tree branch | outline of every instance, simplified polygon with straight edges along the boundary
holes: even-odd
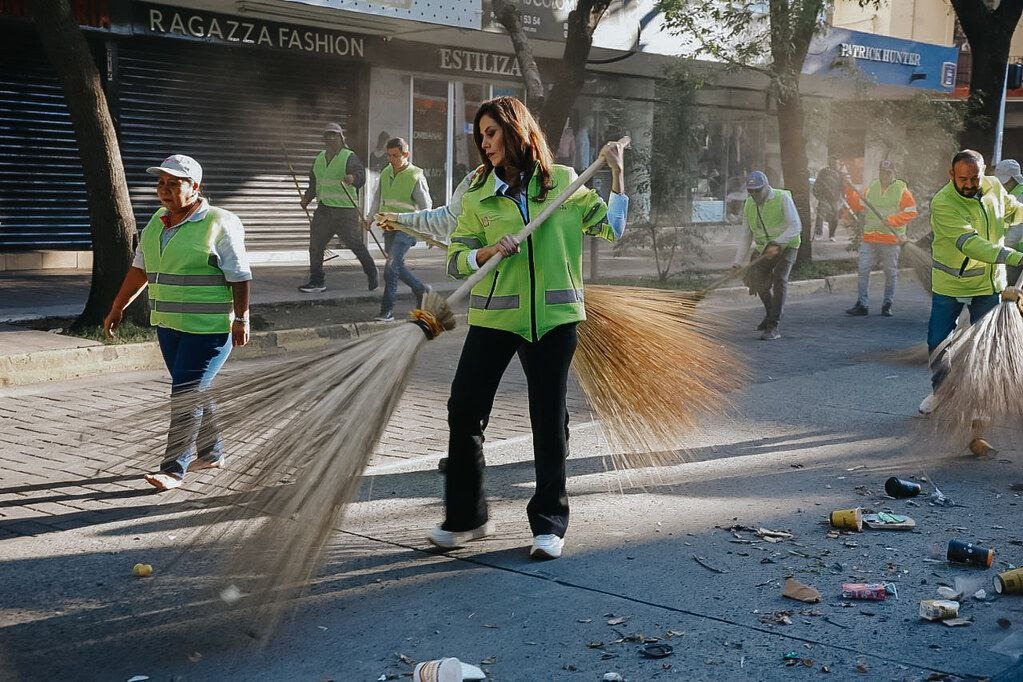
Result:
[[[493,10],[497,19],[506,30],[512,42],[515,54],[520,66],[527,95],[527,100],[534,111],[541,111],[546,100],[546,90],[543,83],[528,36],[522,26],[520,13],[516,7],[506,0],[493,0]]]

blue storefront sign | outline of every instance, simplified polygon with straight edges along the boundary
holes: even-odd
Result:
[[[848,79],[857,75],[872,83],[951,93],[954,86],[958,53],[958,48],[904,40],[839,28],[830,28],[826,34],[815,38],[810,47],[803,69],[804,74]]]

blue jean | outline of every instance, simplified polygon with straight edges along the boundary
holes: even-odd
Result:
[[[204,334],[188,333],[158,326],[157,332],[160,348],[172,380],[171,397],[171,416],[166,454],[160,468],[162,472],[184,477],[190,463],[197,458],[211,462],[223,459],[223,447],[215,417],[216,407],[212,399],[195,402],[192,398],[194,388],[203,391],[209,388],[214,378],[229,356],[232,346],[230,333]]]
[[[935,357],[934,352],[955,329],[957,319],[965,304],[969,309],[971,325],[998,305],[1000,296],[996,294],[972,297],[967,304],[957,298],[934,293],[932,297],[932,305],[928,328],[928,351],[931,356],[932,388],[936,389],[947,375],[950,369],[950,360],[947,346]]]
[[[885,275],[885,284],[883,305],[892,305],[897,282],[899,256],[901,247],[897,244],[887,244],[864,241],[860,243],[858,265],[858,303],[865,307],[869,307],[869,276],[874,263],[879,259]]]
[[[381,313],[389,313],[393,311],[399,279],[412,288],[414,294],[418,300],[426,290],[425,285],[412,274],[405,264],[405,257],[409,249],[416,243],[416,239],[411,236],[399,231],[387,231],[384,236],[384,247],[388,256],[384,271],[384,280],[385,284],[381,306]]]

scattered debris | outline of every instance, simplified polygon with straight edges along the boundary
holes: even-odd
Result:
[[[150,679],[150,676],[141,675],[137,675],[128,679],[127,682],[143,682]]]
[[[948,562],[968,564],[988,568],[992,566],[994,558],[994,550],[978,546],[971,543],[955,539],[949,541],[946,556]]]
[[[605,645],[603,641],[591,641],[586,644],[587,647],[592,649],[603,648]]]
[[[640,648],[640,653],[644,656],[655,659],[664,658],[673,654],[673,647],[666,644],[649,644],[641,649]]]
[[[816,588],[804,584],[789,577],[786,581],[785,585],[783,589],[782,596],[807,603],[819,603],[822,598],[820,593]]]
[[[880,530],[910,530],[916,527],[916,523],[911,517],[884,512],[879,512],[874,514],[865,514],[862,518],[863,525],[871,529]]]
[[[896,587],[892,584],[878,583],[842,583],[842,597],[846,599],[856,599],[878,601],[883,601],[890,592],[897,597]]]
[[[921,493],[922,489],[921,484],[896,477],[891,477],[885,481],[885,492],[890,496],[894,498],[901,499],[917,496]]]
[[[416,661],[403,653],[398,653],[397,656],[399,660],[403,663],[407,665],[416,665]]]
[[[578,670],[577,666],[573,664],[569,663],[563,666],[563,670],[574,672]]]
[[[996,621],[999,626],[1004,629],[1011,627],[1011,621],[1007,618],[1001,617]]]
[[[203,657],[201,653],[196,650],[188,655],[188,660],[194,663],[199,662]]]
[[[832,511],[830,515],[830,523],[834,528],[848,530],[862,531],[862,509],[857,507],[852,509],[844,509]]]
[[[1023,568],[1018,568],[1000,573],[996,576],[994,583],[996,592],[1000,594],[1016,594],[1023,593]]]
[[[869,670],[868,666],[862,663],[858,663],[856,666],[856,670],[857,672],[862,674],[866,674]]]
[[[624,678],[619,674],[615,672],[604,673],[603,682],[624,682]]]
[[[828,616],[823,616],[823,620],[828,623],[847,630],[850,626],[839,622],[835,620]]]
[[[496,663],[498,658],[491,656],[481,660],[481,664],[484,665],[492,665]]]
[[[499,629],[499,626],[495,624],[483,624],[482,626],[483,628],[492,629]]]
[[[958,617],[958,612],[960,605],[958,601],[944,600],[922,600],[920,603],[920,617],[931,621],[953,619]]]
[[[668,639],[678,636],[682,636],[686,633],[683,631],[678,631],[670,629],[666,631],[665,635]]]
[[[133,567],[132,572],[135,576],[140,577],[148,577],[152,574],[153,570],[152,565],[148,564],[140,563],[136,563]]]
[[[236,602],[241,599],[243,595],[240,589],[236,585],[232,584],[224,588],[220,593],[220,598],[225,602],[230,604]]]
[[[702,566],[713,572],[720,574],[728,573],[723,569],[718,568],[708,563],[704,557],[693,555],[693,559]]]
[[[757,537],[764,539],[771,542],[776,542],[785,539],[793,539],[793,534],[783,531],[778,531],[762,528],[758,528],[756,532]]]
[[[630,618],[623,616],[614,616],[613,615],[607,621],[607,625],[611,626],[615,626],[625,624]]]
[[[767,614],[762,614],[758,621],[764,624],[792,625],[791,611],[778,611]]]
[[[580,623],[584,624],[592,622],[593,618],[586,618],[584,619],[577,619],[576,623]]]
[[[947,619],[942,621],[943,624],[951,627],[972,625],[973,621],[971,619],[963,618],[954,618],[952,619]]]

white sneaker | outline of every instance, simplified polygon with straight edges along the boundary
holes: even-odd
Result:
[[[483,538],[490,535],[494,534],[495,530],[493,522],[488,521],[481,526],[468,531],[454,532],[444,530],[438,526],[431,530],[427,537],[428,541],[439,548],[447,550],[460,548],[470,541]]]
[[[559,558],[562,554],[564,543],[564,539],[554,534],[535,535],[532,547],[530,551],[530,557],[539,560]]]
[[[183,478],[161,472],[151,474],[145,474],[144,480],[155,487],[161,490],[171,490],[181,486],[183,482]]]
[[[390,322],[394,321],[393,313],[389,312],[381,313],[377,316],[372,319],[375,321],[386,322]]]
[[[927,415],[931,414],[936,408],[938,404],[938,400],[935,394],[933,392],[927,395],[919,406],[918,410],[920,414]]]

